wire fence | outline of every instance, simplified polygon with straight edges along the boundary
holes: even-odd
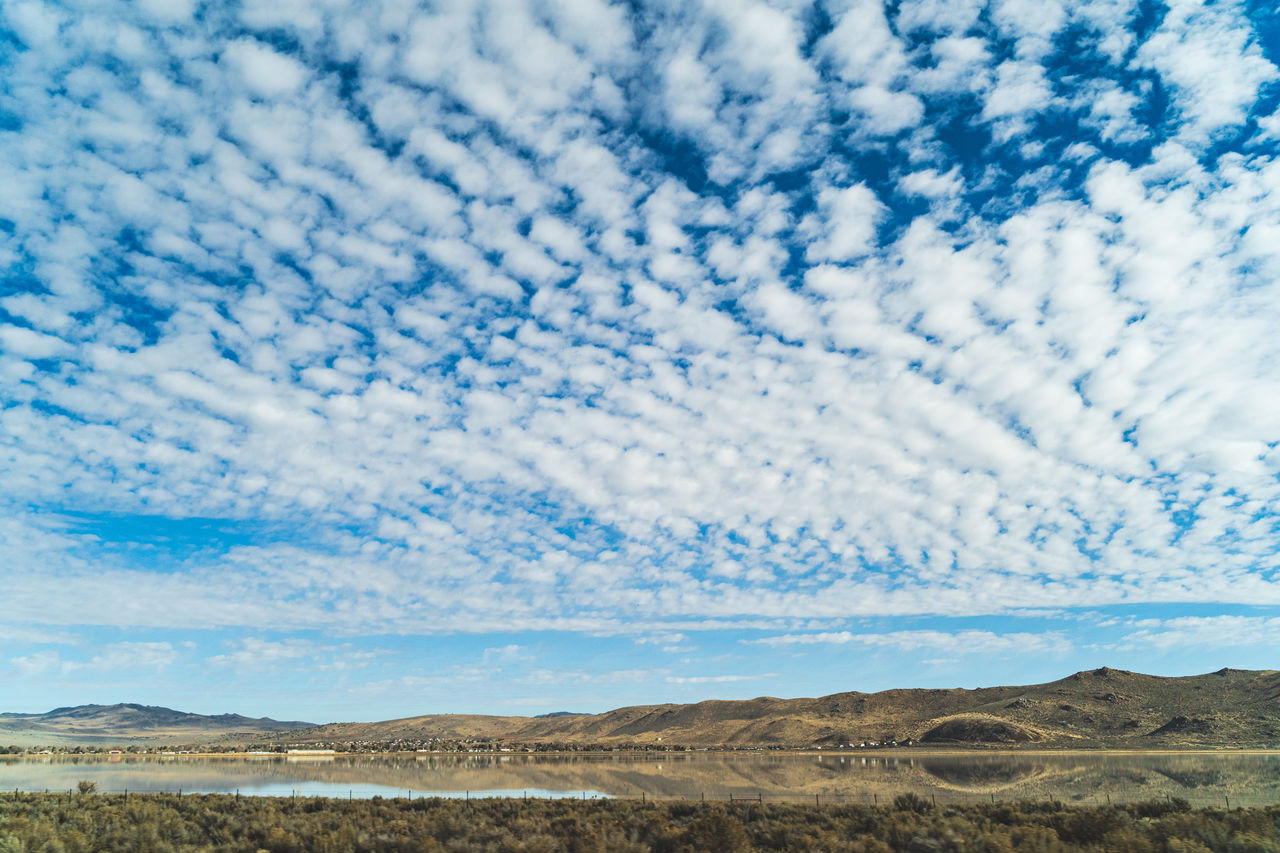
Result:
[[[575,791],[517,790],[437,791],[352,787],[341,790],[326,789],[322,794],[303,788],[284,790],[241,789],[217,790],[148,787],[141,789],[80,789],[16,788],[3,793],[12,798],[52,795],[65,798],[88,796],[146,797],[153,796],[202,796],[269,797],[296,800],[349,799],[422,800],[547,799],[588,801],[621,800],[661,803],[743,803],[827,806],[844,805],[894,806],[899,797],[908,796],[935,806],[955,805],[1044,803],[1049,805],[1096,807],[1143,802],[1184,803],[1193,808],[1205,809],[1261,807],[1280,804],[1280,791],[1220,793],[1190,792],[1156,795],[1140,792],[1102,791],[1086,796],[1051,793],[1019,793],[939,791],[859,792],[711,791],[674,793],[641,791],[612,794],[589,790]]]

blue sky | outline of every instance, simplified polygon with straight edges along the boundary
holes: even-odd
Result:
[[[0,664],[5,711],[120,700],[313,720],[370,719],[443,711],[529,713],[708,698],[1043,681],[1102,664],[1165,674],[1275,665],[1280,632],[1280,18],[1268,3],[1044,2],[605,2],[598,0],[408,3],[13,0],[0,9]]]

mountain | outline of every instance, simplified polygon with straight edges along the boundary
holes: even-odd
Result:
[[[817,698],[775,698],[624,707],[599,714],[554,713],[535,717],[468,715],[432,715],[369,723],[314,724],[228,714],[208,716],[137,704],[88,705],[55,709],[43,714],[0,714],[0,744],[61,744],[264,743],[300,745],[389,744],[404,748],[472,741],[493,741],[512,748],[537,745],[628,747],[663,746],[797,748],[908,742],[938,748],[962,747],[1119,749],[1217,748],[1280,748],[1280,672],[1225,669],[1203,675],[1167,678],[1102,667],[1046,684],[965,689],[894,689],[875,693],[843,692]]]
[[[87,705],[57,708],[41,714],[0,713],[0,743],[35,743],[43,745],[196,742],[224,736],[282,732],[313,727],[313,723],[298,721],[279,721],[268,718],[252,718],[236,714],[204,715],[178,711],[169,708],[131,704]]]
[[[504,717],[476,715],[432,715],[369,723],[335,723],[271,737],[275,743],[332,744],[399,741],[404,746],[423,745],[433,741],[493,740],[512,747],[539,744],[575,746],[826,747],[865,743],[908,742],[936,747],[1126,748],[1130,749],[1280,747],[1280,672],[1231,670],[1186,677],[1159,677],[1103,667],[1044,684],[973,689],[898,689],[872,693],[844,692],[817,698],[783,699],[773,698],[625,707],[595,715]]]

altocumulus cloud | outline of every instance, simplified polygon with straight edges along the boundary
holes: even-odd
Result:
[[[1070,646],[1061,633],[1020,633],[998,634],[988,631],[970,630],[951,633],[926,630],[905,630],[887,633],[855,632],[848,631],[782,635],[762,638],[747,642],[773,646],[814,645],[858,645],[866,647],[883,647],[909,652],[925,649],[944,650],[957,654],[991,654],[1040,653],[1064,651]]]
[[[1280,436],[1280,178],[1276,24],[1262,6],[1241,4],[835,2],[815,4],[570,0],[433,5],[278,2],[93,4],[14,0],[0,17],[0,265],[0,567],[5,583],[0,622],[37,625],[420,634],[556,630],[654,635],[703,627],[773,629],[773,645],[834,642],[916,649],[941,641],[893,630],[846,637],[850,617],[982,617],[1019,610],[1189,603],[1276,605]],[[957,635],[973,650],[1063,647],[1055,632],[1033,641],[1016,633]],[[306,658],[310,645],[264,639],[224,658]]]

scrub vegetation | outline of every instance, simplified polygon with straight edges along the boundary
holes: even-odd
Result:
[[[0,797],[0,853],[80,853],[84,851],[299,853],[306,851],[492,851],[496,853],[571,851],[682,853],[686,851],[844,851],[860,853],[951,851],[1039,851],[1127,851],[1131,853],[1260,853],[1280,849],[1280,805],[1240,809],[1194,809],[1179,799],[1097,808],[1031,801],[942,807],[908,793],[883,806],[811,806],[744,803],[645,803],[634,800],[516,800],[241,798],[231,795],[102,795],[90,794],[7,794]]]

